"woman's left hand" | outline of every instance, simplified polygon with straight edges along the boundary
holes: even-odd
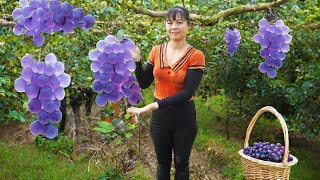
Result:
[[[154,110],[159,109],[158,103],[156,102],[149,104],[141,108],[133,107],[128,108],[127,111],[127,112],[131,114],[131,115],[134,114],[140,115],[148,113]]]

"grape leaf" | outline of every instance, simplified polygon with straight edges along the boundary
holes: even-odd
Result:
[[[113,125],[109,123],[104,121],[100,121],[99,123],[98,121],[99,127],[92,128],[95,130],[99,131],[103,133],[108,133],[112,131],[113,129]]]

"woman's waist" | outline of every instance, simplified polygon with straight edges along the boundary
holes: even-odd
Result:
[[[186,101],[175,105],[171,105],[166,108],[163,109],[176,109],[185,108],[186,106],[190,106],[194,107],[195,106],[194,103],[194,98],[196,97],[192,96],[189,100]],[[154,98],[154,102],[164,99],[165,98],[160,98],[155,96]]]
[[[166,98],[179,92],[179,91],[172,92],[166,93],[159,93],[156,91],[154,91],[154,97],[159,100],[161,100]],[[195,98],[194,94],[188,101],[191,101],[195,99]]]

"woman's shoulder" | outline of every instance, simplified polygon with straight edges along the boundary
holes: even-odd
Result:
[[[194,50],[192,54],[193,54],[192,57],[198,58],[202,58],[205,59],[204,53],[200,50],[192,46],[192,47]]]
[[[166,47],[166,43],[162,44],[158,44],[152,47],[151,52],[149,53],[156,55],[157,54],[161,54],[159,53],[163,52]]]
[[[194,54],[197,55],[203,55],[203,52],[195,47],[191,45],[192,47],[193,49],[194,47]]]

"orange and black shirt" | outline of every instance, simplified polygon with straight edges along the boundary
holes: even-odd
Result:
[[[165,43],[154,47],[150,53],[148,59],[147,66],[143,70],[141,62],[137,62],[136,75],[138,81],[141,88],[148,88],[155,78],[155,84],[154,95],[159,105],[160,109],[165,107],[177,105],[188,101],[193,98],[193,95],[200,83],[205,65],[205,58],[202,52],[195,48],[190,45],[183,54],[179,60],[175,63],[169,66],[167,63],[166,57],[167,43]]]

